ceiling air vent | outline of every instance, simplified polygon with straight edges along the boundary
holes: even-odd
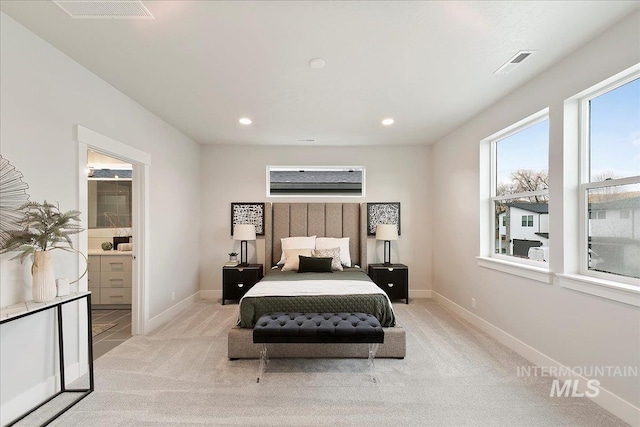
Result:
[[[140,0],[51,0],[70,16],[79,19],[154,19],[154,17]]]
[[[531,55],[536,51],[520,51],[517,53],[497,70],[493,74],[505,74],[510,72],[516,67],[520,64]]]

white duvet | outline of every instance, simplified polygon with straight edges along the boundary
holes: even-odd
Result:
[[[266,281],[260,282],[255,285],[246,293],[242,299],[254,297],[273,296],[301,296],[324,295],[342,295],[365,294],[381,294],[385,296],[393,312],[393,307],[386,293],[373,282],[357,280],[342,280],[338,281],[316,280],[304,280],[300,281]]]
[[[338,281],[318,280],[303,280],[301,281],[262,281],[253,286],[245,295],[245,297],[272,296],[297,296],[320,295],[336,295],[359,294],[387,294],[380,288],[372,282],[357,280],[342,280]]]

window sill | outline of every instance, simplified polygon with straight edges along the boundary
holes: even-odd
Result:
[[[557,275],[560,286],[577,291],[593,295],[631,305],[636,307],[640,307],[640,288],[636,286],[598,278],[575,274],[559,274]]]
[[[478,256],[477,258],[479,266],[526,278],[548,284],[553,283],[553,273],[546,268],[498,259],[491,257]]]

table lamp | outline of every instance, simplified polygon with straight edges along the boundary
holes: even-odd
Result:
[[[234,231],[233,236],[234,240],[238,240],[241,241],[241,259],[240,266],[248,266],[247,255],[247,241],[252,240],[256,240],[256,236],[255,225],[249,224],[238,224],[234,226]]]
[[[378,224],[376,228],[376,240],[384,240],[384,265],[391,265],[391,259],[390,261],[391,251],[391,240],[398,240],[398,235],[397,226],[393,224]]]

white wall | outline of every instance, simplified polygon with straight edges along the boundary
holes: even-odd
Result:
[[[392,243],[392,261],[409,265],[410,296],[427,296],[426,291],[431,289],[431,253],[430,218],[431,202],[428,170],[430,166],[430,147],[250,147],[208,146],[202,148],[202,231],[201,288],[208,297],[219,299],[221,295],[221,268],[233,248],[239,253],[239,244],[230,237],[230,202],[237,202],[397,202],[401,203],[401,235],[398,241]],[[266,165],[341,165],[362,166],[366,167],[366,197],[319,198],[315,197],[266,197]],[[253,244],[249,244],[250,261],[264,264],[264,239],[260,238]],[[370,263],[383,261],[382,244],[370,238],[368,244],[368,259]]]
[[[24,174],[32,201],[58,201],[62,210],[78,209],[78,144],[75,139],[74,126],[79,124],[150,154],[152,161],[150,177],[150,228],[151,250],[148,259],[151,264],[149,315],[154,317],[199,291],[197,246],[199,238],[200,192],[200,146],[23,27],[1,12],[0,89],[0,147],[2,155]],[[35,393],[25,396],[25,392],[50,378],[55,370],[53,316],[44,314],[36,318],[4,325],[0,330],[0,364],[2,415],[3,423],[12,418],[12,412],[24,402],[19,399],[39,398]],[[0,279],[0,305],[4,306],[30,299],[28,266],[21,266],[6,255],[1,258]],[[63,254],[56,254],[56,277],[74,277],[78,262]],[[78,349],[72,335],[65,343],[73,348],[68,350],[71,361],[78,360]],[[176,291],[176,302],[171,301],[171,291]]]
[[[479,253],[479,144],[482,139],[546,107],[550,107],[550,231],[551,257],[561,261],[550,263],[557,274],[562,266],[562,239],[563,227],[576,227],[577,217],[564,224],[562,207],[563,161],[570,165],[576,159],[563,159],[563,103],[565,99],[639,62],[640,15],[636,13],[617,24],[550,69],[498,102],[434,145],[432,154],[433,174],[433,248],[433,272],[434,291],[548,356],[566,366],[638,366],[640,361],[640,311],[634,307],[566,289],[556,284],[550,285],[479,267],[475,258]],[[599,379],[603,387],[636,407],[640,407],[640,382],[637,377],[608,377]],[[471,308],[471,297],[477,300],[476,309]],[[450,227],[450,224],[465,224],[465,227]]]

